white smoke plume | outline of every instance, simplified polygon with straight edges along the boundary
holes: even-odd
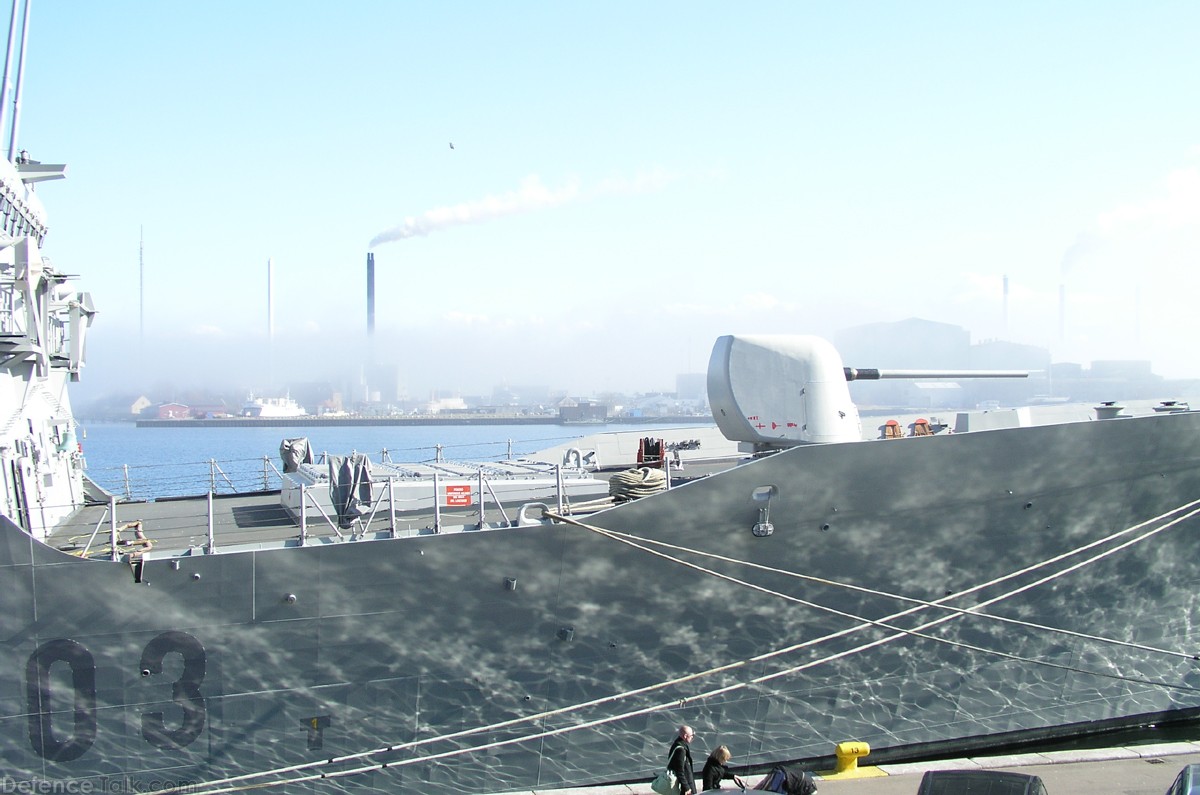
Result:
[[[1077,235],[1075,240],[1063,255],[1060,267],[1061,275],[1065,277],[1068,273],[1072,271],[1075,265],[1094,253],[1101,244],[1099,237],[1091,232],[1082,232]]]
[[[660,170],[637,175],[633,180],[607,179],[594,189],[585,192],[575,179],[555,190],[544,185],[535,174],[525,178],[518,189],[500,195],[429,210],[418,216],[405,218],[402,223],[378,234],[369,242],[369,248],[374,249],[379,245],[429,233],[454,226],[478,223],[498,218],[562,205],[599,195],[639,193],[660,189],[670,181],[670,177]]]

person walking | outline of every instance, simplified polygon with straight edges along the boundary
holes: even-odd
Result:
[[[676,774],[680,795],[696,795],[693,761],[690,750],[690,743],[695,734],[691,726],[681,725],[675,738],[670,747],[668,761],[668,768]]]
[[[731,757],[731,753],[727,746],[721,744],[709,756],[703,769],[702,776],[703,789],[707,791],[721,789],[721,780],[730,779],[742,790],[746,789],[745,783],[736,775],[728,772],[727,764]]]

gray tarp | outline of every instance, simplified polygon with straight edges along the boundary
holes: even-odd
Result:
[[[346,529],[351,527],[354,521],[369,512],[372,496],[372,484],[369,458],[364,454],[356,453],[350,456],[329,456],[329,477],[331,502],[338,515],[339,528]]]
[[[310,445],[306,437],[284,439],[280,444],[280,455],[283,465],[283,473],[297,472],[300,465],[314,462]]]

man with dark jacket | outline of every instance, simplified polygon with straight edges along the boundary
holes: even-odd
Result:
[[[675,773],[680,791],[680,795],[695,795],[695,778],[689,742],[696,736],[693,730],[689,725],[683,725],[679,727],[678,734],[670,746],[668,768]]]

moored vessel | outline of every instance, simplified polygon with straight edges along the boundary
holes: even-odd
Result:
[[[293,418],[307,416],[307,411],[289,396],[281,397],[252,397],[243,404],[241,411],[241,417],[268,419]]]
[[[748,767],[825,757],[837,740],[865,740],[879,755],[966,752],[1021,738],[1041,738],[1192,715],[1198,710],[1195,582],[1200,575],[1200,415],[1183,407],[1101,407],[1080,415],[1050,406],[971,413],[870,442],[845,384],[866,372],[847,368],[829,344],[811,337],[723,337],[714,344],[708,379],[714,422],[742,456],[682,483],[577,513],[574,502],[595,497],[588,454],[612,464],[628,437],[549,451],[507,481],[481,470],[462,472],[412,477],[415,487],[436,484],[420,508],[403,507],[406,472],[350,470],[349,481],[298,469],[280,492],[135,502],[97,493],[87,481],[66,385],[80,374],[92,302],[40,253],[46,225],[32,185],[62,170],[27,160],[0,164],[8,220],[0,239],[0,393],[7,419],[0,429],[5,498],[0,517],[0,725],[0,754],[9,780],[67,787],[106,785],[211,792],[275,785],[323,791],[332,785],[439,793],[546,788],[649,777],[674,726],[690,722],[707,745],[728,744]],[[715,443],[691,428],[660,444],[656,462],[698,469]],[[580,494],[560,485],[563,466],[576,469]],[[322,501],[311,522],[305,507],[309,488]]]
[[[1190,714],[1197,708],[1191,631],[1196,608],[1188,583],[1195,575],[1198,414],[1176,411],[1063,422],[1059,408],[1044,425],[1037,411],[989,412],[987,430],[972,430],[967,413],[942,427],[961,431],[865,442],[852,402],[823,375],[843,370],[827,345],[812,338],[728,338],[718,341],[709,371],[714,412],[748,457],[739,465],[581,519],[545,502],[523,522],[402,523],[320,533],[288,516],[277,495],[82,507],[42,544],[10,517],[3,526],[6,569],[26,585],[3,595],[10,713],[4,759],[26,775],[76,779],[122,774],[218,787],[229,776],[259,783],[344,775],[373,784],[448,792],[484,775],[496,791],[627,779],[630,759],[656,759],[660,738],[685,721],[701,727],[714,743],[736,744],[749,765],[824,756],[835,740],[854,736],[883,754],[976,749],[1020,737],[1041,737]],[[765,365],[775,374],[800,374],[778,391],[812,397],[804,405],[737,384],[736,372]],[[99,559],[79,559],[55,547],[60,538],[90,526],[117,540]],[[131,524],[154,547],[117,538]],[[844,437],[812,444],[805,434]]]

